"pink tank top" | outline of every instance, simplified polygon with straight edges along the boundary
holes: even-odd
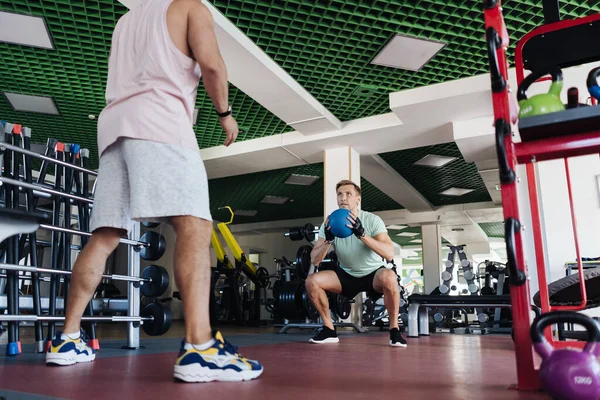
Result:
[[[127,13],[119,20],[113,33],[106,91],[107,105],[98,118],[98,145],[99,155],[120,137],[125,137],[148,140],[182,146],[189,149],[199,148],[193,129],[193,119],[197,90],[201,75],[198,63],[184,54],[172,43],[168,30],[166,18],[168,8],[173,0],[146,0]]]

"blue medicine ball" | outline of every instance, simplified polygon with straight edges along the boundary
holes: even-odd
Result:
[[[345,225],[352,223],[347,219],[351,211],[347,209],[340,208],[331,213],[328,224],[330,228],[330,232],[335,236],[339,238],[344,238],[348,237],[352,234],[352,230]]]

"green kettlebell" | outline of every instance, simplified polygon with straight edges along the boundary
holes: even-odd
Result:
[[[548,71],[534,71],[524,79],[518,87],[517,98],[520,107],[519,118],[525,118],[533,116],[546,114],[565,110],[565,106],[561,101],[560,96],[563,86],[563,77],[562,70],[558,68],[552,68]],[[549,73],[552,78],[552,83],[548,93],[539,94],[527,99],[526,91],[536,81]]]

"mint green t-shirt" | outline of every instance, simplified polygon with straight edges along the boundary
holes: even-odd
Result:
[[[382,266],[385,266],[386,262],[376,253],[353,234],[346,238],[335,238],[333,242],[340,266],[345,271],[351,275],[357,277],[362,277],[367,275]],[[381,233],[388,233],[384,223],[380,217],[369,212],[359,210],[359,218],[365,230],[366,235],[373,237]],[[318,234],[320,238],[325,238],[325,223],[322,223]]]

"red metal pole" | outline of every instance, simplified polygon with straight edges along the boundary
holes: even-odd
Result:
[[[529,283],[527,279],[522,285],[511,285],[510,291],[511,299],[517,374],[518,381],[517,388],[523,390],[537,390],[541,388],[538,372],[535,368],[533,347],[530,335],[531,314]],[[488,1],[484,11],[486,33],[493,32],[500,36],[501,44],[496,50],[497,67],[505,81],[504,87],[499,89],[492,84],[492,96],[495,120],[503,120],[506,125],[510,127],[512,122],[510,111],[509,102],[507,61],[505,52],[508,45],[508,38],[502,14],[500,1]],[[519,221],[519,210],[517,198],[517,188],[518,178],[510,182],[501,182],[503,210],[505,221],[513,218]],[[520,229],[518,229],[514,236],[516,259],[516,268],[522,270],[527,276],[527,267],[524,260],[522,239]],[[511,132],[504,136],[504,146],[510,169],[516,173],[517,160]],[[490,63],[496,62],[490,59]],[[495,73],[491,72],[492,78]]]
[[[539,206],[539,201],[537,189],[537,180],[535,172],[535,164],[529,161],[526,165],[528,185],[531,210],[532,226],[531,227],[534,239],[535,255],[536,259],[538,280],[542,313],[546,313],[550,311],[549,295],[546,271],[545,255],[542,234],[543,230],[542,227]],[[547,341],[553,341],[550,326],[544,331]]]
[[[585,279],[584,272],[580,255],[579,243],[578,239],[576,218],[575,214],[570,173],[568,158],[564,159],[568,191],[571,215],[574,239],[580,282],[580,292],[582,296],[582,301],[580,305],[576,306],[557,306],[552,308],[555,310],[566,310],[579,311],[585,309],[587,304],[587,294],[585,284]]]

